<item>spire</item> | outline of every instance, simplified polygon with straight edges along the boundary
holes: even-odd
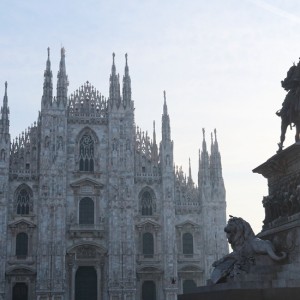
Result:
[[[163,107],[162,124],[162,140],[165,141],[170,141],[171,139],[170,123],[170,119],[168,113],[166,99],[166,91],[164,91],[164,103]]]
[[[223,182],[222,173],[222,171],[221,156],[218,148],[217,133],[216,129],[214,129],[214,134],[215,140],[213,144],[212,143],[211,160],[210,164],[211,172],[211,176],[212,180],[214,183]]]
[[[5,83],[5,91],[3,99],[3,104],[1,108],[1,131],[2,135],[4,133],[8,134],[9,132],[9,109],[8,105],[7,88],[7,80]]]
[[[205,130],[203,127],[202,131],[203,135],[202,150],[200,155],[200,149],[199,152],[199,162],[198,179],[198,183],[199,187],[208,185],[209,183],[210,178],[209,159],[209,155],[208,155],[206,143],[205,138]]]
[[[158,159],[158,149],[156,141],[156,136],[155,125],[155,121],[153,121],[153,140],[152,155],[152,159],[155,161],[159,160]]]
[[[59,69],[57,77],[58,78],[57,83],[57,101],[59,104],[62,103],[66,105],[67,101],[67,95],[69,82],[68,81],[68,77],[66,73],[65,56],[65,50],[62,46],[61,51],[61,57]]]
[[[122,92],[123,98],[123,105],[125,108],[130,105],[131,101],[131,79],[129,75],[128,60],[128,56],[126,52],[125,57],[125,70],[123,78],[123,88]]]
[[[52,75],[50,57],[50,49],[48,46],[47,51],[48,55],[46,63],[46,68],[44,72],[44,79],[43,90],[42,103],[42,107],[46,105],[50,105],[52,104],[53,90]]]
[[[119,75],[116,74],[115,57],[115,53],[112,54],[113,60],[110,78],[109,99],[109,101],[112,108],[115,104],[118,108],[119,107],[121,99],[120,92],[120,86],[119,79]]]
[[[191,161],[189,157],[189,173],[188,180],[188,184],[192,184],[193,185],[194,184],[192,178],[191,165]]]

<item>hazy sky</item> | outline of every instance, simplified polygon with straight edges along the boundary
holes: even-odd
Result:
[[[51,47],[51,59],[55,85],[61,45],[66,48],[66,65],[70,83],[69,94],[88,80],[102,93],[107,96],[112,57],[112,52],[116,53],[117,71],[123,76],[125,59],[123,54],[128,53],[136,122],[143,130],[152,132],[152,121],[156,120],[159,137],[163,102],[163,90],[167,91],[167,100],[175,151],[175,162],[188,172],[188,158],[191,157],[193,178],[197,183],[198,151],[202,142],[202,127],[206,128],[206,140],[210,143],[210,132],[217,127],[219,146],[221,151],[225,184],[227,192],[227,214],[243,217],[252,224],[255,232],[259,232],[264,218],[264,211],[261,203],[263,195],[267,195],[267,181],[261,175],[253,174],[251,170],[276,153],[280,132],[280,118],[274,114],[281,107],[285,94],[280,82],[293,62],[297,63],[300,55],[300,1],[296,0],[196,0],[192,1],[160,0],[121,0],[117,1],[97,0],[72,0],[68,1],[58,0],[0,0],[0,97],[4,92],[4,82],[8,80],[8,91],[12,137],[16,136],[37,120],[42,92],[43,78],[47,54],[47,46]],[[294,132],[288,131],[287,146],[293,142]]]

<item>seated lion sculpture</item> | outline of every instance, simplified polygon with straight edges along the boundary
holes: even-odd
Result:
[[[267,255],[272,259],[276,261],[280,261],[286,258],[287,254],[281,251],[280,255],[277,255],[270,240],[263,240],[256,237],[249,223],[241,218],[230,216],[227,226],[224,228],[228,241],[234,251],[213,263],[214,269],[211,276],[211,280],[214,284],[224,282],[229,278],[233,278],[242,272],[248,272],[251,265],[253,265],[255,261],[255,256],[260,255]]]

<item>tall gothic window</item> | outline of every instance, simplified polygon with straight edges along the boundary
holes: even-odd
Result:
[[[92,135],[86,134],[81,138],[80,142],[79,151],[79,170],[82,171],[88,171],[93,172],[94,170],[94,141],[91,136]]]
[[[30,195],[28,189],[24,188],[21,188],[17,194],[17,214],[25,215],[29,214],[29,213],[31,209],[31,202]]]
[[[143,234],[143,253],[144,257],[152,258],[154,254],[154,241],[153,234],[149,232],[147,232]]]
[[[141,211],[142,215],[147,216],[152,216],[155,211],[155,203],[149,191],[144,191],[141,197]]]
[[[142,299],[145,300],[156,300],[156,287],[154,282],[149,280],[145,281],[144,280],[142,287]]]
[[[183,294],[194,292],[197,287],[195,281],[191,279],[188,279],[183,281]]]
[[[94,203],[92,199],[90,198],[84,197],[86,198],[81,199],[79,205],[79,224],[94,224]]]
[[[28,252],[28,236],[26,233],[22,232],[20,233],[18,233],[16,237],[16,256],[20,258],[24,258],[27,256]]]
[[[182,242],[183,254],[193,254],[193,237],[191,233],[184,233],[182,237]]]

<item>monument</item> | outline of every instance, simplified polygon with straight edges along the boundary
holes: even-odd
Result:
[[[206,286],[200,287],[193,293],[178,296],[178,300],[224,300],[247,299],[264,300],[299,299],[300,291],[300,134],[300,62],[288,70],[286,78],[281,82],[282,86],[287,92],[281,108],[275,113],[281,117],[281,134],[277,153],[252,171],[262,175],[268,180],[268,195],[263,197],[263,205],[265,209],[265,217],[262,230],[256,237],[254,234],[249,223],[241,218],[231,216],[224,230],[233,251],[213,264],[214,269]],[[285,134],[288,126],[295,127],[296,132],[294,144],[284,149]]]

